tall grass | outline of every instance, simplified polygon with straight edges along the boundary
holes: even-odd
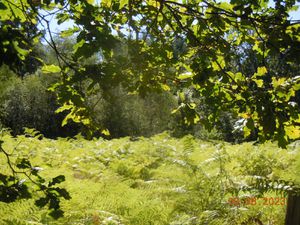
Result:
[[[159,225],[168,224],[176,225],[191,224],[256,224],[252,221],[260,221],[264,224],[283,224],[285,210],[285,206],[277,205],[262,205],[262,201],[258,201],[256,205],[230,205],[228,200],[235,196],[242,200],[245,196],[270,197],[275,197],[279,194],[272,190],[263,191],[263,195],[259,196],[256,191],[249,192],[247,187],[252,187],[257,177],[272,180],[294,180],[293,174],[295,158],[300,146],[291,146],[286,150],[277,148],[275,143],[269,143],[259,146],[248,143],[236,145],[220,142],[207,142],[188,136],[179,139],[171,138],[166,132],[149,138],[140,138],[135,141],[125,138],[110,140],[96,139],[92,141],[85,140],[79,136],[74,139],[56,139],[58,140],[31,138],[20,136],[14,138],[7,134],[2,137],[4,141],[3,148],[8,150],[15,148],[14,157],[27,156],[31,159],[33,165],[37,165],[43,168],[42,175],[51,177],[61,174],[66,176],[65,188],[69,189],[72,199],[61,204],[66,216],[56,221],[47,216],[47,210],[35,208],[33,200],[24,200],[8,204],[0,203],[0,224],[121,224],[140,225],[155,224]],[[1,171],[8,171],[4,164],[5,158],[0,155]]]

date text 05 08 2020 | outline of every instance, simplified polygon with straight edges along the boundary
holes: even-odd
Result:
[[[287,203],[287,198],[283,197],[261,197],[263,198],[252,197],[240,198],[236,197],[232,197],[228,199],[228,203],[232,206],[250,205],[254,205],[271,206],[285,206]]]

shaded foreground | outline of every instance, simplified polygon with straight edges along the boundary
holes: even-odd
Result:
[[[56,140],[32,138],[21,136],[15,139],[7,135],[3,137],[4,142],[3,147],[7,150],[15,148],[15,157],[28,156],[33,164],[43,168],[42,175],[46,177],[52,177],[63,173],[66,177],[66,181],[62,184],[70,193],[73,199],[62,202],[62,208],[65,212],[65,216],[56,221],[48,217],[46,209],[41,210],[34,206],[34,200],[24,200],[8,204],[0,203],[0,224],[134,224],[138,225],[155,224],[261,224],[284,224],[286,201],[284,194],[284,187],[279,183],[270,183],[270,180],[295,180],[294,171],[295,156],[299,150],[299,144],[295,143],[286,150],[277,148],[276,144],[270,143],[258,146],[248,143],[233,145],[221,142],[209,142],[197,140],[190,136],[179,139],[172,138],[164,133],[150,138],[140,138],[134,141],[129,138],[116,139],[109,141],[101,139],[90,141],[85,140],[80,137],[73,139],[60,139]],[[7,170],[3,156],[1,156],[1,171]],[[254,192],[245,191],[251,187]]]

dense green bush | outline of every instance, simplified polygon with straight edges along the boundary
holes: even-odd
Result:
[[[72,135],[80,132],[79,127],[71,126],[73,131],[67,128],[61,128],[61,123],[63,118],[63,114],[56,114],[57,105],[55,95],[47,90],[50,85],[54,83],[57,78],[53,76],[46,75],[40,72],[33,75],[28,75],[21,79],[4,67],[0,73],[1,83],[1,122],[3,126],[11,128],[14,134],[18,134],[22,133],[24,127],[35,128],[45,135],[50,137]],[[172,128],[172,124],[176,123],[171,114],[172,109],[176,107],[176,102],[174,97],[168,93],[157,93],[149,95],[143,98],[137,95],[128,95],[120,86],[110,90],[109,97],[103,98],[101,90],[94,95],[89,96],[87,100],[90,105],[93,106],[94,118],[97,122],[110,130],[112,137],[129,136],[148,136]]]
[[[169,93],[153,93],[144,97],[141,97],[137,95],[128,95],[119,87],[113,90],[107,103],[108,107],[106,113],[106,117],[103,125],[109,129],[114,137],[127,136],[148,136],[159,133],[165,130],[170,130],[176,122],[170,112],[177,106],[175,98]]]
[[[2,72],[0,72],[1,84],[1,93],[0,97],[1,103],[1,124],[5,127],[9,127],[15,135],[22,133],[24,127],[34,128],[46,136],[51,137],[73,135],[80,132],[80,126],[70,125],[66,128],[61,128],[61,123],[64,115],[54,113],[58,106],[56,102],[55,95],[47,90],[50,85],[54,83],[57,78],[53,76],[46,75],[40,72],[33,75],[28,75],[21,79],[11,72],[6,68],[2,68]],[[94,118],[97,122],[110,130],[112,137],[129,136],[149,136],[172,128],[176,122],[171,114],[172,109],[176,107],[176,102],[174,97],[168,93],[157,93],[143,97],[136,95],[128,95],[120,86],[112,89],[104,100],[101,90],[95,94],[88,97],[87,101],[90,106],[93,106]]]
[[[58,106],[54,94],[48,91],[47,89],[50,84],[54,82],[55,78],[38,72],[33,75],[28,75],[23,78],[20,78],[13,74],[9,74],[11,78],[6,78],[7,74],[3,70],[0,74],[2,79],[10,79],[10,81],[5,84],[5,92],[2,92],[1,97],[1,122],[3,126],[11,129],[14,134],[19,134],[23,132],[24,127],[34,128],[38,130],[48,137],[62,136],[76,134],[78,130],[71,131],[70,127],[61,129],[61,123],[64,115],[57,115],[55,112]]]

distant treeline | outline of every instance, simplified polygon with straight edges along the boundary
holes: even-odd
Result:
[[[205,131],[200,125],[187,126],[183,122],[180,113],[171,114],[172,110],[178,107],[178,100],[175,95],[168,92],[160,93],[154,93],[142,97],[138,95],[128,94],[119,86],[110,90],[109,97],[102,97],[103,93],[100,91],[87,99],[88,103],[93,107],[93,112],[94,120],[100,123],[110,131],[112,138],[127,136],[150,136],[168,130],[175,136],[181,136],[187,134],[193,134],[199,137],[205,138],[224,139],[229,141],[233,141],[240,136],[233,133],[234,119],[228,114],[224,113],[223,120],[212,132]],[[60,78],[52,75],[44,74],[38,70],[33,74],[27,75],[22,78],[16,75],[5,66],[0,69],[0,123],[2,128],[10,128],[14,136],[23,133],[23,127],[33,128],[41,132],[44,136],[53,138],[61,136],[65,137],[72,136],[84,131],[83,127],[75,123],[70,123],[63,127],[61,125],[65,115],[54,111],[59,107],[55,94],[49,91],[48,87]]]
[[[207,138],[220,139],[233,142],[242,139],[241,133],[238,129],[234,129],[237,118],[230,114],[225,112],[213,130],[209,132],[200,125],[186,125],[183,120],[183,113],[179,109],[175,114],[170,113],[179,106],[181,102],[177,95],[175,86],[173,92],[154,92],[146,94],[142,96],[137,94],[130,94],[120,85],[112,85],[110,89],[103,90],[100,88],[91,94],[86,95],[86,102],[91,110],[94,121],[106,128],[110,131],[110,138],[114,138],[126,136],[150,136],[164,131],[168,131],[173,135],[178,137],[188,134],[192,134],[202,138]],[[11,129],[13,135],[17,135],[23,133],[24,127],[33,128],[41,132],[44,136],[53,138],[73,136],[79,133],[84,134],[84,129],[80,124],[70,123],[63,127],[61,125],[66,114],[55,112],[59,106],[55,94],[47,89],[60,80],[60,75],[46,74],[42,72],[38,63],[35,63],[35,72],[26,73],[22,76],[16,74],[5,65],[0,68],[0,127]],[[48,64],[56,64],[56,59],[55,54],[52,49],[44,45],[36,46],[34,54],[44,59]],[[61,39],[57,38],[57,45],[61,52],[67,55],[72,48],[72,39]],[[203,102],[198,110],[202,116],[207,117],[211,112],[210,108]],[[201,101],[201,97],[193,95],[193,90],[186,90],[185,98],[190,98],[191,101]],[[82,63],[96,62],[100,57],[96,55],[87,59]],[[87,84],[81,83],[79,89],[83,92],[87,92]]]

